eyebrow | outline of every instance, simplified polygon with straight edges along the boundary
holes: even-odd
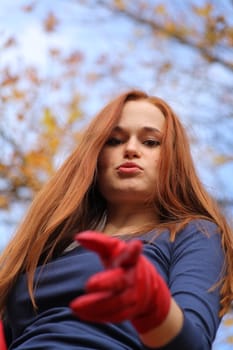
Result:
[[[144,126],[143,128],[142,126],[142,130],[148,132],[153,132],[161,134],[163,133],[158,129],[154,127],[146,126]],[[117,126],[113,128],[113,133],[114,131],[119,132],[125,132],[125,129],[120,126]]]

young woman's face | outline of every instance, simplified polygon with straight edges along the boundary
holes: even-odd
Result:
[[[110,136],[100,153],[98,161],[98,183],[99,189],[105,199],[110,203],[126,201],[136,201],[144,202],[152,197],[157,179],[157,164],[160,154],[160,148],[165,118],[161,111],[151,103],[145,100],[140,100],[136,101],[128,101],[125,105],[119,120],[115,126]]]

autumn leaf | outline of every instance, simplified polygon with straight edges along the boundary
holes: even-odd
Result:
[[[50,50],[49,48],[49,53],[52,57],[56,57],[56,58],[60,56],[61,52],[62,51],[58,48],[51,48]]]
[[[215,165],[219,165],[217,166],[222,165],[228,163],[228,162],[233,160],[233,157],[232,156],[228,156],[221,154],[217,155],[216,155],[213,160],[214,160]]]
[[[47,17],[44,21],[44,28],[46,32],[50,32],[54,31],[57,26],[59,22],[56,16],[51,12],[50,12]]]
[[[17,100],[19,99],[23,99],[25,96],[25,92],[21,90],[17,89],[13,89],[12,93],[12,97]]]
[[[168,20],[165,24],[165,27],[167,31],[169,34],[170,36],[173,32],[174,34],[177,33],[178,29],[177,31],[178,28],[176,24],[176,23],[173,22],[169,20],[169,22]]]
[[[99,80],[100,76],[100,74],[95,72],[91,72],[87,74],[86,77],[88,83],[93,83]]]
[[[233,26],[229,26],[226,31],[227,33],[227,39],[229,46],[231,46],[232,48],[233,44]]]
[[[51,111],[49,108],[45,108],[44,113],[42,120],[42,123],[46,128],[49,133],[53,133],[56,129],[57,128],[57,124],[56,120]]]
[[[7,209],[9,205],[9,202],[7,197],[2,195],[0,195],[0,208],[3,209]]]
[[[162,74],[166,73],[172,69],[172,65],[171,62],[164,62],[161,66],[159,70],[159,73],[163,73]]]
[[[167,11],[165,5],[161,4],[160,4],[156,6],[155,5],[154,11],[156,14],[161,15],[165,15]]]
[[[228,318],[223,321],[223,322],[225,326],[233,326],[233,318]]]
[[[74,109],[74,110],[70,112],[68,119],[68,123],[70,124],[74,123],[77,119],[79,119],[82,114],[80,110],[78,109]]]
[[[38,151],[32,151],[25,155],[25,162],[28,163],[34,167],[37,167],[42,165],[46,163],[46,159],[43,153],[44,152]]]
[[[38,72],[33,68],[29,68],[26,70],[26,74],[28,78],[31,82],[36,84],[37,86],[41,81],[41,80],[38,75]]]
[[[69,57],[64,60],[64,63],[71,65],[80,63],[81,62],[84,60],[84,56],[82,52],[80,51],[75,51],[77,52],[73,52]]]
[[[17,115],[17,119],[18,121],[22,121],[26,118],[25,117],[22,113],[18,113]]]
[[[195,13],[200,16],[202,17],[206,17],[209,16],[213,9],[213,5],[209,2],[208,2],[203,6],[197,6],[195,5],[191,6],[193,7],[194,14]]]
[[[228,336],[226,340],[227,343],[233,344],[233,336]]]
[[[21,7],[22,11],[27,12],[32,12],[34,10],[35,6],[35,1],[34,3],[28,4]]]
[[[48,141],[48,145],[50,153],[55,154],[57,150],[60,143],[59,139],[57,138],[59,137],[52,137],[54,138],[50,138]],[[50,169],[51,171],[51,168]]]
[[[20,169],[27,179],[28,185],[29,185],[37,189],[41,186],[40,175],[43,171],[43,174],[47,176],[52,174],[54,170],[53,167],[53,163],[51,159],[50,152],[46,152],[44,148],[42,148],[37,150],[33,150],[25,154],[24,161]]]
[[[3,46],[4,48],[8,48],[16,45],[17,43],[16,39],[13,37],[9,37],[11,38],[8,38],[6,42],[5,42]]]
[[[5,77],[3,79],[1,83],[0,83],[2,87],[5,86],[11,85],[16,83],[19,79],[19,77],[15,75],[11,75],[11,74],[7,72]]]
[[[114,5],[117,9],[121,11],[125,10],[125,8],[126,6],[124,1],[122,0],[114,0]]]
[[[0,172],[3,173],[7,170],[7,166],[5,164],[1,163],[0,164]]]

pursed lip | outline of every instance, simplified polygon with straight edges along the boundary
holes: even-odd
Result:
[[[135,168],[142,170],[142,167],[137,164],[133,162],[127,162],[123,163],[117,167],[117,169],[121,169],[123,168],[127,169],[128,167],[128,169],[132,168],[136,169]]]
[[[126,162],[124,163],[123,163],[117,167],[118,169],[122,167],[123,168],[134,168],[143,169],[140,167],[141,166],[133,162]]]

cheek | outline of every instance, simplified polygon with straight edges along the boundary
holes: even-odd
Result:
[[[107,164],[111,158],[112,154],[112,152],[111,148],[104,146],[102,150],[100,151],[98,159],[98,164],[99,162],[100,166]]]
[[[108,154],[108,152],[102,152],[99,157],[97,165],[98,172],[97,173],[97,180],[100,186],[101,186],[106,182],[106,178],[108,175],[108,171],[107,171],[111,166],[111,160]]]
[[[99,171],[103,171],[106,170],[106,169],[114,166],[114,161],[116,158],[114,150],[107,148],[102,150],[98,158],[97,166]]]
[[[98,170],[98,171],[102,171],[101,170],[106,168],[107,164],[107,161],[106,152],[104,152],[102,151],[99,156],[97,164]]]
[[[101,174],[108,168],[109,164],[109,159],[110,158],[106,157],[107,156],[103,154],[102,156],[101,154],[101,158],[100,156],[97,164],[98,169],[98,173],[102,173]]]
[[[160,158],[161,152],[161,148],[160,147],[158,148],[157,149],[155,153],[154,160],[155,158],[155,165],[157,166],[158,163]]]
[[[159,149],[157,153],[156,151],[156,153],[153,158],[154,158],[150,165],[150,170],[151,170],[150,172],[151,176],[157,179],[158,174],[159,162],[160,157],[160,153]]]

